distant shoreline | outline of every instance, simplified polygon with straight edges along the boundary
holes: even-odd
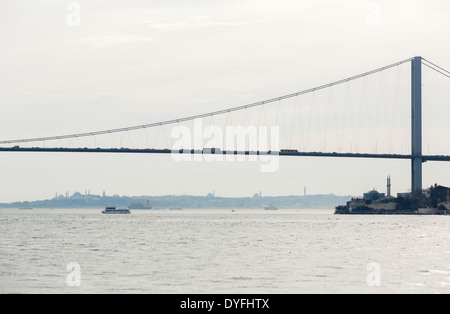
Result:
[[[137,210],[190,209],[263,209],[269,206],[275,206],[280,209],[327,209],[334,208],[336,204],[344,201],[352,196],[320,195],[300,196],[296,195],[286,196],[263,196],[256,194],[251,197],[219,197],[209,194],[206,196],[193,196],[185,195],[177,196],[173,195],[161,196],[117,196],[84,195],[76,193],[71,196],[59,196],[52,199],[44,200],[20,202],[4,203],[0,203],[0,209],[23,208],[30,208],[37,209],[41,208],[52,209],[81,209],[102,208],[110,206],[115,206],[119,208],[127,208],[132,204],[138,202],[148,202],[152,205],[153,209],[135,209]]]

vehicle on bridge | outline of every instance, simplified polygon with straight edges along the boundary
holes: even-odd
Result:
[[[213,154],[220,153],[223,151],[219,148],[203,148],[203,153],[206,154]]]

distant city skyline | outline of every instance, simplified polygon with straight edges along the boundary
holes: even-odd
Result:
[[[99,193],[95,192],[91,192],[90,190],[84,190],[84,194],[82,191],[75,191],[65,190],[65,193],[59,193],[57,190],[53,195],[54,198],[62,197],[67,198],[75,196],[73,195],[90,196],[99,196],[103,197],[120,196],[141,197],[139,196],[153,196],[157,197],[164,196],[201,196],[224,197],[252,197],[256,196],[263,197],[267,196],[272,197],[284,196],[282,195],[266,195],[261,191],[256,191],[245,196],[225,196],[218,194],[217,195],[215,190],[208,192],[205,194],[187,194],[186,192],[181,194],[172,194],[156,195],[152,194],[134,195],[127,195],[119,193],[113,194],[109,194],[104,190]],[[297,196],[308,196],[325,195],[327,194],[322,194],[308,195],[306,192],[306,186],[303,192],[298,194],[291,194]],[[343,196],[348,196],[347,194]]]
[[[239,197],[224,197],[216,196],[214,191],[203,196],[187,195],[166,195],[162,196],[142,195],[138,196],[116,195],[90,195],[86,193],[74,192],[72,195],[67,190],[65,195],[60,194],[50,199],[37,200],[33,200],[22,202],[0,203],[0,208],[8,208],[12,209],[16,208],[39,209],[68,208],[78,208],[95,209],[113,206],[140,210],[141,209],[152,210],[165,209],[264,209],[270,206],[281,209],[332,209],[338,204],[345,202],[350,196],[322,195],[301,196],[297,195],[281,196],[263,196],[259,193],[255,193],[251,196]],[[144,203],[147,208],[142,208]]]
[[[162,197],[173,196],[177,197],[181,196],[198,197],[238,198],[267,197],[301,196],[305,197],[309,196],[314,197],[324,195],[333,195],[339,197],[346,197],[350,196],[355,197],[360,197],[373,190],[375,190],[383,194],[390,196],[391,194],[391,179],[388,175],[386,182],[386,187],[380,189],[375,187],[367,190],[366,192],[359,194],[337,195],[333,193],[320,193],[312,195],[308,195],[306,186],[303,187],[303,194],[300,193],[296,194],[285,194],[281,195],[271,194],[263,194],[263,191],[256,191],[247,195],[221,195],[214,190],[210,191],[205,194],[190,194],[186,193],[176,194],[168,194],[158,195],[149,193],[138,195],[129,195],[121,193],[108,194],[106,190],[102,190],[101,192],[93,192],[89,189],[84,189],[84,193],[81,191],[75,191],[65,190],[64,193],[55,192],[53,198],[50,197],[41,199],[27,200],[28,201],[36,201],[61,198],[88,197],[86,196],[99,197],[129,197],[133,198],[148,197]],[[12,202],[6,202],[4,203],[22,202],[17,200]]]

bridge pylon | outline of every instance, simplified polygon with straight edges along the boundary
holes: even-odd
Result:
[[[412,119],[411,130],[412,150],[411,157],[412,155],[411,190],[413,193],[422,190],[422,165],[423,161],[422,148],[422,57],[414,57],[412,61],[412,70],[411,75],[412,83],[411,87],[412,93],[411,101],[412,115],[411,114]]]

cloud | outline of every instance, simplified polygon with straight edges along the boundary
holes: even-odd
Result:
[[[144,43],[151,42],[152,38],[146,36],[132,35],[102,35],[98,36],[91,36],[82,38],[81,41],[82,43],[87,44],[96,48],[104,48],[118,45],[122,45],[140,43]]]
[[[73,95],[57,93],[49,93],[39,92],[27,91],[23,91],[18,94],[24,95],[36,97],[55,98],[72,98],[73,96]]]
[[[138,24],[149,24],[152,28],[164,31],[176,31],[191,30],[207,28],[218,27],[235,27],[244,26],[253,24],[249,22],[237,21],[214,21],[211,17],[207,16],[194,16],[178,22],[172,22],[158,21],[153,19],[151,20],[146,20],[138,22]]]

